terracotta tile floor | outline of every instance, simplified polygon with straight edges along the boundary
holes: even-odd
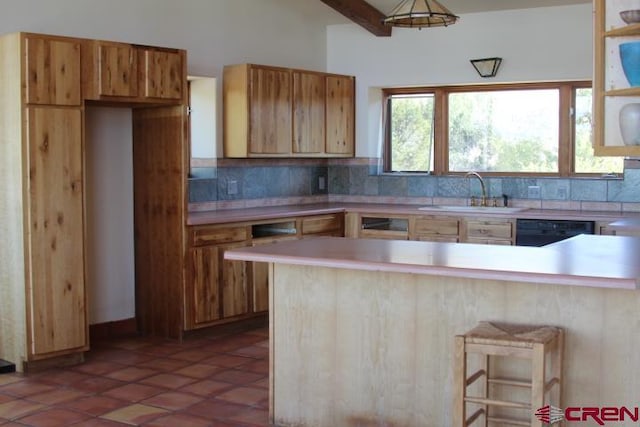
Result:
[[[89,427],[111,426],[232,427],[268,426],[268,332],[266,328],[224,336],[189,338],[182,343],[154,338],[131,338],[95,343],[87,354],[85,364],[26,375],[16,374],[0,374],[0,426],[64,427],[68,426]]]

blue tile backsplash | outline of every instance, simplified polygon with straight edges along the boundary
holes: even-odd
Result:
[[[402,175],[375,174],[375,169],[366,164],[349,165],[339,164],[278,164],[271,166],[264,162],[256,166],[218,166],[215,171],[201,170],[194,173],[189,185],[189,198],[191,203],[251,199],[316,196],[315,195],[417,197],[467,198],[471,195],[480,195],[479,181],[459,176]],[[540,187],[539,197],[534,200],[604,202],[640,202],[640,168],[626,168],[624,179],[560,178],[534,177],[530,178],[492,177],[486,179],[488,196],[499,197],[505,194],[512,199],[530,199],[529,186]],[[319,189],[319,177],[324,179],[325,189]]]

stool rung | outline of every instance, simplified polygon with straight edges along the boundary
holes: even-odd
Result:
[[[530,381],[520,380],[521,379],[505,378],[489,378],[488,381],[489,383],[502,385],[518,387],[531,388],[532,384]]]
[[[476,397],[465,397],[464,400],[466,402],[485,405],[494,406],[498,406],[505,407],[523,409],[531,409],[531,406],[529,404],[517,402],[499,400]]]
[[[467,386],[471,385],[474,382],[486,374],[486,372],[484,369],[480,369],[482,370],[479,370],[469,377],[467,378],[466,383]]]
[[[473,424],[474,421],[483,414],[485,413],[485,410],[483,409],[479,409],[465,421],[465,426],[469,426],[469,425]]]
[[[512,418],[500,417],[491,416],[486,419],[490,422],[510,425],[523,426],[530,427],[532,421],[528,420],[520,420]]]

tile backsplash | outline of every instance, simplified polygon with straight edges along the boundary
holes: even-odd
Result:
[[[189,184],[189,199],[191,205],[206,204],[215,208],[253,206],[304,201],[312,202],[333,200],[346,201],[369,201],[396,200],[402,203],[410,203],[415,199],[419,203],[432,199],[468,199],[471,195],[480,196],[479,182],[460,176],[439,176],[404,174],[400,175],[380,174],[376,173],[375,159],[358,159],[335,160],[319,159],[255,160],[219,160],[215,168],[194,168]],[[490,197],[501,197],[504,193],[512,200],[532,207],[601,210],[640,210],[640,160],[627,160],[624,178],[610,178],[486,177],[487,192]]]

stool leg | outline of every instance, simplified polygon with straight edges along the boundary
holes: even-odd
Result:
[[[466,364],[465,341],[464,336],[455,336],[454,363],[454,386],[453,413],[453,427],[465,427],[466,421],[466,406],[464,400],[466,396]]]
[[[482,387],[482,394],[484,398],[489,399],[489,389],[490,367],[490,355],[484,355],[482,362],[482,368],[485,372],[484,379]],[[482,407],[484,411],[484,426],[488,427],[489,423],[488,417],[489,417],[489,405],[483,405]]]
[[[564,331],[560,330],[558,337],[556,341],[556,346],[553,359],[552,372],[552,377],[558,379],[557,384],[552,388],[550,397],[551,399],[550,404],[562,409],[562,389],[564,342]]]
[[[531,403],[531,427],[542,427],[542,422],[535,417],[535,412],[540,408],[544,406],[545,384],[545,346],[542,344],[534,344],[532,355],[532,370],[531,374],[532,378]]]

